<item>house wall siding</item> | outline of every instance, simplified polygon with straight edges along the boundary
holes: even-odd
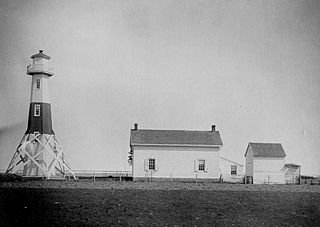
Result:
[[[257,157],[253,157],[253,183],[260,184],[268,183],[275,184],[284,184],[285,182],[285,176],[283,170],[283,169],[285,163],[284,158]]]
[[[223,182],[242,182],[243,180],[244,170],[243,165],[238,164],[227,160],[222,158],[220,158],[219,162],[221,177],[222,175]],[[237,167],[237,175],[232,175],[231,172],[231,167],[232,165],[236,165]]]
[[[252,148],[249,146],[247,151],[245,159],[246,162],[245,167],[245,175],[248,176],[254,177],[253,176],[253,155]]]
[[[186,147],[142,146],[134,146],[133,167],[133,176],[134,180],[144,178],[183,178],[187,179],[194,178],[219,178],[220,173],[219,166],[219,148]],[[149,158],[155,158],[158,166],[158,171],[146,171],[144,168],[144,160]],[[194,161],[198,159],[202,159],[206,160],[206,165],[208,165],[208,172],[195,172],[194,167]]]

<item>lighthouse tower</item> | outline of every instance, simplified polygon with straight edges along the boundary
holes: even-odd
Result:
[[[29,109],[29,114],[27,130],[18,147],[7,169],[7,173],[16,173],[22,170],[22,175],[28,177],[41,177],[50,179],[51,178],[71,176],[76,178],[67,161],[63,152],[63,149],[59,143],[55,134],[52,128],[51,109],[49,90],[49,80],[53,73],[52,69],[49,66],[50,57],[43,53],[42,49],[36,54],[32,56],[33,63],[27,67],[27,74],[32,77],[31,88],[31,95]]]

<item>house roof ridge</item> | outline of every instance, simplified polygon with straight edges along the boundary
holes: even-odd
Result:
[[[218,130],[214,131],[208,130],[189,130],[173,129],[142,129],[138,128],[140,129],[132,129],[130,130],[137,131],[174,131],[189,132],[219,132]]]
[[[250,142],[247,144],[280,144],[281,146],[281,143],[279,142],[273,143],[275,142],[270,143],[272,142]]]
[[[131,129],[130,140],[130,144],[145,144],[152,145],[150,144],[159,145],[184,145],[193,146],[191,145],[198,146],[223,146],[219,131],[206,131],[184,130],[168,130],[146,129]]]
[[[245,157],[250,146],[252,151],[254,157],[286,157],[286,154],[281,143],[257,143],[249,142],[248,145],[245,155]]]

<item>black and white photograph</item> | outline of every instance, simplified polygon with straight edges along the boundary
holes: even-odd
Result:
[[[81,0],[0,0],[0,226],[320,226],[320,0]]]

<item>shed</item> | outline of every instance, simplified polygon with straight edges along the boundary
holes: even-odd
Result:
[[[258,184],[285,184],[285,176],[283,170],[286,155],[284,149],[280,143],[249,143],[246,150],[245,155],[246,162],[245,165],[245,175],[248,177],[252,177],[253,183]]]
[[[285,175],[285,183],[288,184],[300,184],[301,168],[301,166],[293,163],[286,163],[284,166],[283,170]]]
[[[199,131],[177,130],[161,130],[139,129],[136,123],[134,129],[131,129],[130,136],[130,145],[132,154],[132,169],[134,181],[145,180],[156,180],[203,181],[218,181],[220,176],[219,163],[219,152],[223,144],[219,132],[215,130],[215,126],[212,126],[212,131]]]

